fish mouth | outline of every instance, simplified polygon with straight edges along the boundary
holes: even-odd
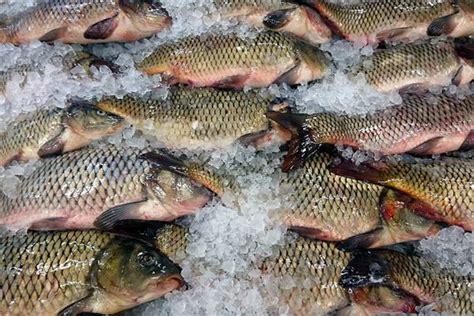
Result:
[[[187,284],[184,280],[181,275],[177,274],[169,277],[163,281],[158,280],[155,282],[150,283],[147,287],[147,293],[151,294],[146,294],[136,300],[139,301],[147,296],[151,295],[157,298],[162,296],[172,291],[177,289],[186,288],[186,284]]]

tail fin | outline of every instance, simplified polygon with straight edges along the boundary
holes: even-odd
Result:
[[[411,198],[400,193],[391,190],[385,189],[380,198],[380,208],[383,226],[380,229],[350,238],[340,244],[339,248],[343,250],[351,250],[363,248],[377,248],[405,242],[419,240],[438,233],[442,226],[434,221],[418,215],[410,208]]]
[[[269,111],[266,115],[269,119],[279,124],[283,127],[289,130],[292,134],[292,138],[289,144],[289,150],[284,160],[282,169],[284,172],[288,172],[301,166],[303,162],[312,156],[317,151],[321,144],[315,143],[311,135],[312,131],[311,127],[307,124],[307,120],[310,116],[306,114],[300,114],[284,113]]]
[[[342,272],[339,282],[340,285],[345,288],[356,288],[374,285],[383,285],[388,284],[390,279],[389,274],[389,265],[379,251],[366,251],[362,252],[356,253]]]

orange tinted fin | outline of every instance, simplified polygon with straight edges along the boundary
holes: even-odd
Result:
[[[84,38],[89,39],[99,40],[100,39],[106,39],[111,36],[113,32],[114,32],[118,25],[118,23],[117,18],[118,14],[114,16],[98,22],[94,24],[87,29],[84,34]]]
[[[452,14],[442,17],[439,18],[433,21],[429,26],[427,30],[427,35],[430,36],[438,36],[450,34],[456,27],[458,23],[457,20],[459,13],[459,11]]]
[[[352,179],[361,180],[372,183],[379,183],[385,181],[385,175],[383,171],[384,165],[382,162],[377,163],[356,165],[355,163],[349,160],[341,160],[340,162],[336,162],[332,164],[329,168],[331,172],[339,176],[347,177]]]
[[[226,89],[235,88],[242,88],[245,84],[249,77],[249,75],[235,75],[216,82],[212,85],[214,87]]]
[[[65,35],[67,31],[67,27],[61,27],[48,32],[38,39],[41,41],[48,42],[52,42],[61,38]]]
[[[269,119],[277,123],[292,133],[292,137],[289,143],[289,150],[284,160],[282,168],[283,172],[288,172],[297,168],[302,165],[304,161],[311,157],[319,148],[320,144],[314,142],[311,135],[311,129],[308,125],[307,120],[310,116],[306,114],[300,114],[284,113],[269,111],[266,115]]]

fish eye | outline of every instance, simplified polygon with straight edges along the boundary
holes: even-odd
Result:
[[[139,264],[143,267],[150,267],[155,265],[156,263],[156,258],[151,254],[147,252],[142,252],[138,254],[138,260]]]
[[[97,115],[101,116],[105,116],[106,114],[104,111],[100,110],[98,110],[97,113]]]

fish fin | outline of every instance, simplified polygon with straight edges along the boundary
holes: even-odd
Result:
[[[383,167],[383,163],[379,164],[375,163],[371,164],[365,164],[357,165],[353,162],[349,160],[342,160],[339,162],[334,162],[329,168],[331,172],[337,175],[358,180],[363,180],[372,183],[379,183],[384,181]]]
[[[380,255],[378,251],[363,251],[355,254],[343,270],[339,282],[340,285],[345,288],[355,288],[373,285],[384,285],[388,284],[389,278],[389,266],[384,257]]]
[[[39,230],[47,230],[64,228],[64,224],[67,220],[67,218],[65,217],[54,217],[50,218],[47,218],[33,223],[30,228],[32,229]]]
[[[147,160],[153,167],[162,170],[166,170],[182,176],[188,176],[188,168],[183,161],[175,157],[161,153],[153,151],[139,155],[139,159]]]
[[[111,232],[117,235],[128,237],[141,240],[152,244],[157,234],[161,229],[170,224],[169,222],[142,220],[129,219],[131,220],[123,220],[114,224],[110,231]]]
[[[370,247],[382,238],[380,237],[383,233],[384,228],[382,226],[371,231],[354,236],[347,239],[343,241],[338,244],[338,249],[345,251],[352,251],[358,249],[372,248]]]
[[[447,221],[444,217],[440,215],[438,210],[437,210],[427,203],[419,200],[414,200],[409,203],[408,207],[417,213],[423,216],[433,220],[440,221]]]
[[[291,230],[303,236],[315,239],[324,239],[323,236],[323,231],[316,228],[312,228],[300,226],[292,226],[288,228]]]
[[[287,24],[289,23],[291,14],[296,8],[295,6],[295,8],[283,9],[273,11],[266,15],[263,20],[263,24],[270,29],[271,29],[275,30],[283,27]]]
[[[116,206],[104,212],[98,216],[94,222],[94,226],[102,230],[110,230],[114,225],[116,223],[122,220],[129,219],[134,219],[134,214],[143,204],[147,202],[147,200],[141,200],[143,201],[133,202]]]
[[[401,41],[408,38],[408,34],[413,29],[410,27],[404,27],[400,28],[397,28],[380,32],[376,34],[376,38],[378,42],[387,41],[387,40],[392,41]]]
[[[408,151],[408,153],[415,155],[423,155],[426,153],[434,147],[436,147],[437,143],[444,137],[437,137],[427,141]]]
[[[63,129],[60,134],[59,134],[52,139],[43,144],[40,148],[37,153],[40,158],[42,158],[54,156],[59,154],[62,153],[65,147],[65,142],[63,138],[63,135],[64,129]]]
[[[290,85],[295,83],[296,82],[297,82],[299,74],[298,75],[298,71],[300,67],[300,62],[298,61],[295,66],[290,69],[278,77],[274,82],[274,83],[278,84],[282,83],[286,83]]]
[[[474,39],[470,38],[459,38],[454,41],[454,45],[457,55],[467,60],[474,60]]]
[[[289,150],[284,160],[282,170],[287,172],[297,168],[302,165],[302,163],[313,155],[318,149],[321,146],[314,141],[311,135],[312,130],[311,129],[306,122],[310,115],[304,114],[282,113],[281,112],[269,111],[266,115],[268,119],[272,120],[288,130],[293,134],[289,144]]]
[[[90,309],[89,305],[94,294],[90,293],[89,294],[85,296],[81,299],[76,301],[63,309],[57,313],[57,316],[73,316],[77,315],[81,313],[88,312]]]
[[[67,27],[61,27],[48,32],[39,38],[40,41],[47,42],[53,42],[61,38],[65,35],[67,31]]]
[[[225,89],[238,88],[240,88],[244,86],[249,77],[249,75],[234,75],[219,81],[218,81],[212,85],[213,87]]]
[[[245,146],[248,146],[259,147],[271,142],[272,138],[272,133],[268,130],[265,130],[258,132],[244,135],[240,137],[237,141],[241,144]]]
[[[399,89],[399,93],[402,94],[420,94],[425,93],[428,87],[425,83],[416,83],[414,84],[410,84]]]
[[[372,315],[380,313],[393,313],[397,312],[410,313],[416,313],[417,300],[414,296],[402,290],[396,289],[386,286],[374,286],[372,287],[368,287],[353,289],[350,293],[352,304],[359,307],[361,311],[367,313],[367,315]],[[358,313],[351,315],[359,315]]]
[[[84,38],[89,39],[96,39],[94,40],[106,39],[111,36],[111,35],[117,27],[118,25],[117,16],[119,15],[115,15],[115,16],[105,19],[94,24],[87,29],[84,34]]]
[[[456,27],[458,23],[456,20],[460,14],[459,11],[455,12],[455,13],[441,17],[435,20],[428,26],[427,31],[427,35],[430,36],[438,36],[450,34]]]

